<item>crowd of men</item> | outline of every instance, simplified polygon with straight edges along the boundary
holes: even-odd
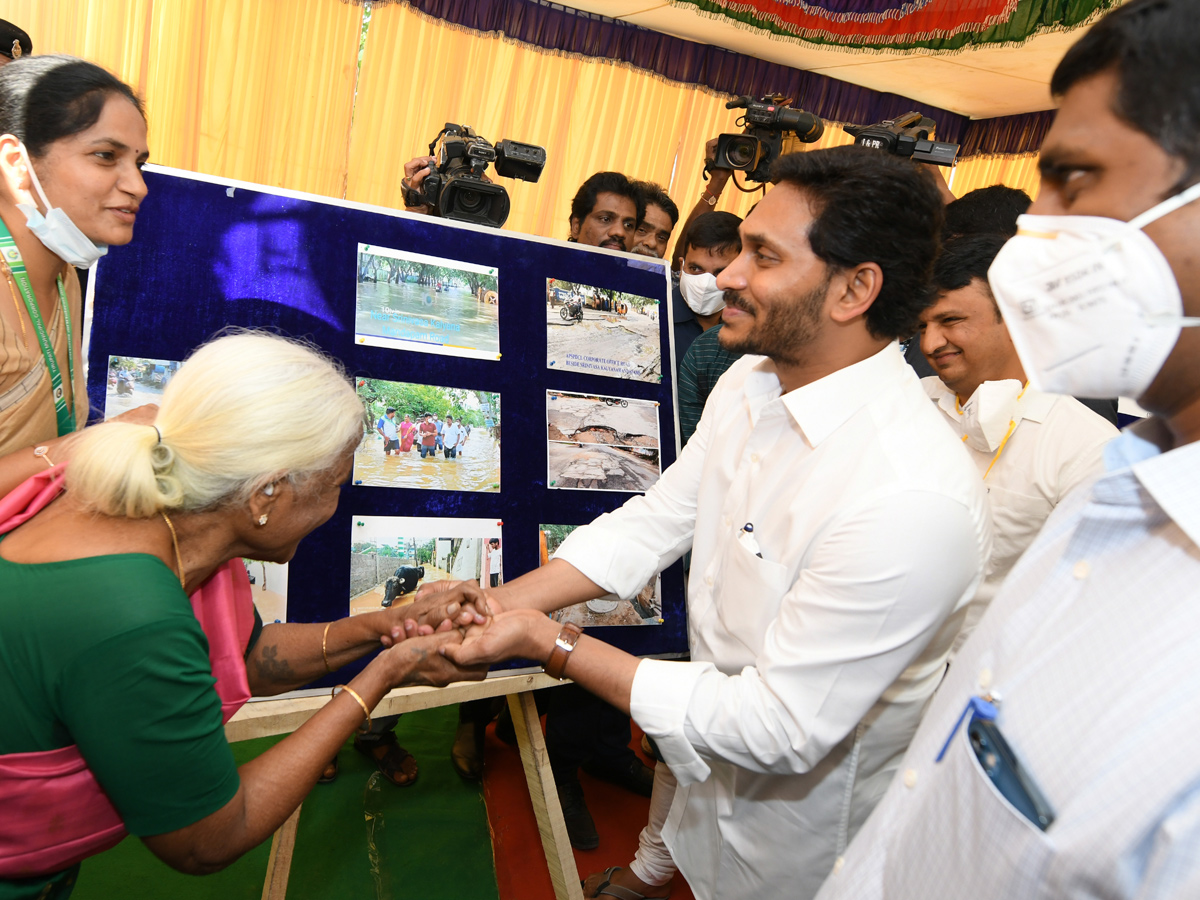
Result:
[[[686,220],[661,186],[602,171],[585,180],[570,204],[569,241],[666,259],[674,232],[672,319],[683,453],[650,491],[568,536],[549,565],[510,581],[501,578],[499,541],[489,544],[490,588],[465,583],[418,593],[412,624],[437,624],[469,604],[479,618],[443,655],[462,665],[532,657],[575,683],[548,695],[547,745],[572,844],[586,850],[600,843],[576,773],[579,768],[652,798],[635,860],[586,878],[585,896],[666,897],[679,870],[697,897],[877,898],[1200,897],[1200,763],[1185,734],[1200,697],[1193,645],[1200,623],[1200,265],[1200,63],[1194,49],[1200,29],[1189,0],[1132,0],[1098,21],[1065,55],[1051,82],[1059,113],[1041,148],[1039,198],[996,185],[946,204],[929,169],[884,153],[852,146],[787,155],[772,167],[772,187],[744,219],[713,209],[730,172],[718,168]],[[689,551],[689,661],[637,659],[545,614],[608,593],[628,597]],[[467,431],[452,420],[398,423],[391,407],[376,424],[385,456],[418,439],[421,455],[454,457]],[[417,778],[416,761],[394,740],[395,717],[382,717],[355,743],[398,785]],[[464,707],[453,755],[462,775],[479,777],[483,729],[495,711],[488,702]],[[1150,416],[1117,433],[1116,398],[1135,398]],[[649,769],[630,748],[632,716],[659,764]],[[420,156],[405,166],[406,185],[418,189],[433,160]],[[412,590],[425,572],[397,570],[391,595]],[[5,35],[2,57],[29,52],[27,37]]]
[[[1200,259],[1194,251],[1200,231],[1200,103],[1195,16],[1182,0],[1134,0],[1099,20],[1063,58],[1051,84],[1060,111],[1042,146],[1038,201],[999,187],[944,205],[931,178],[912,163],[855,146],[783,156],[772,170],[773,187],[735,230],[703,207],[687,219],[676,251],[687,315],[676,315],[678,385],[700,397],[689,419],[680,400],[687,446],[653,489],[570,536],[551,563],[495,589],[419,598],[418,614],[437,620],[452,602],[473,604],[483,615],[447,656],[461,663],[534,657],[639,724],[658,750],[650,819],[634,862],[587,878],[586,896],[665,897],[677,868],[698,897],[1184,897],[1200,895],[1200,766],[1181,729],[1200,700],[1191,644],[1198,629],[1200,374]],[[690,550],[689,662],[637,659],[548,619],[545,612],[607,592],[626,595]],[[571,209],[571,239],[617,249],[663,252],[672,208],[605,172],[583,187]],[[1134,398],[1150,415],[1117,435],[1115,398]]]

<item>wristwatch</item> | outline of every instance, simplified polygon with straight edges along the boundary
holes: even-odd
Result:
[[[564,680],[564,671],[570,654],[573,650],[582,634],[582,629],[573,623],[564,623],[557,637],[553,648],[544,668],[546,674],[559,680]]]
[[[700,199],[711,207],[715,207],[718,198],[710,193],[707,188],[703,191]]]

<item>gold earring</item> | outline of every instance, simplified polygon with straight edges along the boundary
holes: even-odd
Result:
[[[268,514],[262,514],[258,519],[258,523],[261,527],[266,524],[268,520]]]

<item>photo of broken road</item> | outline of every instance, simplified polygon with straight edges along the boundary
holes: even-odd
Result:
[[[662,360],[660,342],[659,302],[651,298],[553,278],[547,280],[546,308],[548,367],[648,382],[659,383],[662,377]]]
[[[630,398],[547,391],[547,442],[548,464],[547,485],[553,489],[573,489],[630,492],[645,492],[661,475],[658,402]]]

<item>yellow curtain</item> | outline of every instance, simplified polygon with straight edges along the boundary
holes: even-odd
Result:
[[[20,24],[30,33],[37,53],[66,52],[104,65],[139,90],[147,106],[152,161],[199,172],[335,196],[343,196],[362,9],[332,0],[127,0],[5,0],[0,3],[0,17]]]
[[[21,24],[33,37],[36,52],[69,52],[108,67],[138,89],[148,104],[152,160],[178,168],[399,208],[403,163],[423,152],[446,121],[469,125],[492,141],[509,138],[546,147],[548,163],[538,185],[502,179],[513,201],[507,229],[559,238],[567,235],[570,200],[581,183],[594,171],[615,170],[664,185],[685,216],[705,188],[701,170],[705,142],[720,133],[737,131],[738,110],[725,110],[726,97],[606,61],[565,57],[456,28],[395,3],[373,10],[355,94],[362,7],[331,0],[0,0],[0,17]],[[1036,192],[1036,157],[971,158],[958,166],[951,189],[957,195],[986,184],[1005,183]],[[744,216],[761,192],[743,193],[730,184],[717,207]],[[794,149],[813,149],[851,142],[839,125],[829,122],[820,141]]]
[[[955,170],[950,187],[953,194],[958,197],[978,188],[1001,184],[1024,190],[1035,200],[1040,186],[1037,153],[1017,156],[976,156],[959,163]]]

